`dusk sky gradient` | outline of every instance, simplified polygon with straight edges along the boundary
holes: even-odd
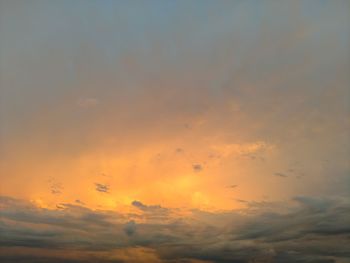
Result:
[[[350,259],[350,0],[277,1],[269,0],[151,0],[147,1],[71,0],[0,0],[0,262],[116,262],[203,263],[208,262],[266,263],[271,262],[347,263]]]

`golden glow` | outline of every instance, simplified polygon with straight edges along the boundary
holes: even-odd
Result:
[[[30,198],[37,206],[42,207],[56,209],[60,203],[73,203],[95,209],[117,209],[122,212],[128,212],[136,210],[130,204],[135,200],[139,200],[148,205],[160,205],[164,207],[182,207],[187,209],[194,208],[205,210],[232,209],[242,207],[241,203],[235,202],[234,198],[254,198],[260,195],[259,190],[252,185],[244,188],[230,189],[230,185],[237,184],[241,181],[247,181],[245,177],[248,171],[245,162],[246,155],[253,154],[263,151],[268,154],[273,154],[274,146],[261,141],[245,144],[228,144],[206,139],[207,145],[200,147],[188,140],[177,141],[157,144],[153,143],[137,148],[123,149],[123,153],[110,149],[105,152],[98,151],[85,153],[77,158],[71,159],[65,157],[55,158],[45,157],[45,162],[37,160],[44,157],[39,153],[33,153],[30,162],[25,162],[26,158],[20,159],[21,165],[7,170],[13,175],[13,180],[6,180],[5,194],[18,196],[24,198]],[[21,178],[21,173],[36,173],[36,179],[25,183],[25,187],[21,187],[20,191],[11,184],[17,183],[16,177]],[[107,192],[96,191],[96,183],[109,187]],[[58,193],[53,193],[53,187],[58,189]],[[197,165],[197,170],[193,167]]]

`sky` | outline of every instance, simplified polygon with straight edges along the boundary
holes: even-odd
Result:
[[[346,0],[275,1],[271,0],[151,0],[147,1],[105,0],[0,0],[0,262],[93,262],[208,263],[212,262],[261,263],[277,262],[340,263],[350,262],[350,27],[350,2]]]

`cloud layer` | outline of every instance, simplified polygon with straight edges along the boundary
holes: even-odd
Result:
[[[147,206],[136,200],[131,204],[143,211],[142,215],[130,214],[122,214],[115,211],[95,211],[76,205],[62,204],[62,210],[50,210],[39,208],[28,202],[2,196],[1,201],[1,244],[0,257],[2,262],[20,262],[21,258],[26,258],[28,262],[39,262],[42,255],[47,255],[46,262],[59,262],[64,259],[68,262],[91,262],[90,255],[100,262],[195,262],[199,260],[206,262],[345,262],[350,259],[349,243],[350,233],[350,207],[348,201],[342,200],[302,197],[297,197],[288,203],[257,205],[252,203],[246,209],[234,211],[211,213],[193,209],[187,216],[173,218],[170,214],[164,214],[165,209],[158,206]],[[142,254],[151,255],[151,259],[134,258],[126,252]],[[159,213],[166,217],[159,221]],[[17,249],[18,253],[9,253]],[[79,255],[78,259],[73,255]]]

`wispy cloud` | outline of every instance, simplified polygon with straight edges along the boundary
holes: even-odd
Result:
[[[276,176],[280,177],[284,177],[283,178],[287,177],[287,175],[283,173],[277,172],[273,174]]]

